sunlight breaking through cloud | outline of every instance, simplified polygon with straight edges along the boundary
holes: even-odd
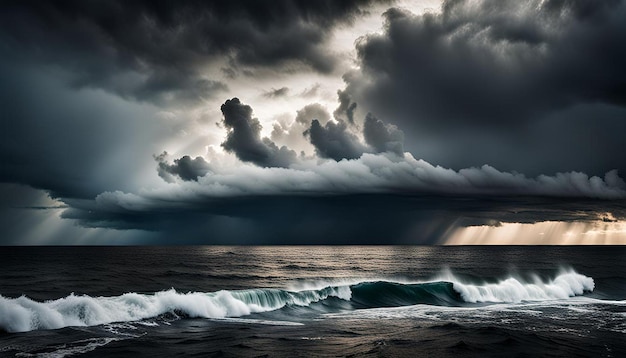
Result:
[[[574,222],[545,221],[536,223],[502,223],[496,226],[482,225],[456,228],[444,241],[444,245],[622,245],[626,244],[626,221],[610,222],[601,221],[585,222]]]

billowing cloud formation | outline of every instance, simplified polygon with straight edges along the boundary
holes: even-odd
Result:
[[[317,119],[316,119],[311,122],[311,126],[305,133],[309,138],[315,149],[317,155],[323,158],[331,158],[337,161],[344,159],[354,159],[360,157],[367,149],[360,141],[356,135],[349,131],[345,122],[341,121],[335,122],[329,121],[323,127]]]
[[[344,76],[347,86],[342,93],[340,112],[344,114],[350,103],[358,103],[357,110],[374,113],[382,118],[388,118],[404,130],[410,150],[439,163],[461,167],[487,162],[503,167],[514,161],[517,170],[530,171],[582,170],[598,172],[603,168],[623,166],[626,160],[625,148],[617,133],[626,129],[624,122],[617,119],[626,112],[626,24],[626,1],[595,2],[559,0],[509,1],[487,0],[444,1],[441,11],[415,15],[399,8],[386,11],[384,31],[363,37],[357,44],[359,69]],[[603,139],[602,145],[594,144],[588,135]],[[470,154],[463,150],[469,146],[473,148]],[[540,155],[550,151],[550,156]]]
[[[356,159],[366,152],[380,153],[389,152],[402,156],[404,152],[404,133],[394,125],[385,123],[370,113],[367,114],[363,128],[363,134],[366,144],[361,142],[356,131],[359,127],[353,126],[348,126],[344,120],[329,121],[330,117],[326,109],[317,102],[306,106],[297,111],[296,120],[289,124],[279,122],[275,123],[272,133],[272,139],[287,144],[291,147],[301,146],[301,140],[306,136],[314,147],[317,155],[323,158],[330,158],[338,161],[344,159]]]
[[[284,146],[279,147],[267,137],[260,139],[260,133],[262,126],[257,118],[252,118],[252,107],[242,104],[237,97],[227,101],[221,106],[221,110],[224,116],[223,124],[228,130],[227,138],[221,145],[226,151],[234,153],[241,160],[247,162],[251,162],[263,167],[286,167],[296,159],[296,153]]]
[[[598,101],[622,105],[626,105],[626,71],[622,65],[626,60],[626,52],[619,50],[626,41],[626,24],[622,21],[626,13],[626,7],[621,1],[609,1],[602,4],[586,5],[585,1],[563,1],[559,0],[520,2],[489,0],[474,1],[446,1],[442,7],[442,13],[417,16],[402,10],[392,9],[385,14],[386,29],[383,35],[370,35],[358,44],[357,48],[360,61],[375,82],[365,89],[367,98],[386,105],[390,102],[420,114],[420,120],[436,125],[452,122],[488,123],[492,125],[506,124],[513,120],[530,120],[531,115],[543,110],[564,107],[579,101]]]
[[[357,127],[353,126],[349,127],[341,117],[345,115],[354,126],[354,110],[357,103],[347,104],[351,102],[344,92],[338,91],[340,105],[334,113],[336,121],[329,121],[323,126],[319,120],[313,120],[309,128],[305,133],[315,148],[316,154],[323,158],[331,158],[337,161],[344,159],[355,159],[360,157],[363,153],[370,152],[378,153],[389,152],[402,156],[404,152],[404,133],[394,125],[385,123],[370,113],[366,115],[362,133],[367,144],[362,143],[354,131]],[[298,112],[297,120],[302,113]]]
[[[530,178],[520,174],[502,172],[488,166],[457,171],[435,166],[406,154],[404,158],[389,154],[365,154],[358,159],[319,163],[315,160],[302,161],[289,168],[265,168],[249,165],[219,168],[195,181],[178,182],[158,189],[144,190],[136,194],[117,191],[101,193],[94,201],[69,200],[63,217],[76,220],[84,226],[152,230],[166,234],[175,232],[183,240],[206,239],[206,232],[211,232],[211,243],[296,243],[304,241],[312,243],[438,243],[450,228],[472,225],[496,225],[500,222],[575,221],[626,220],[626,185],[615,171],[608,172],[603,179],[574,172]]]
[[[205,175],[211,171],[211,166],[205,160],[205,159],[199,156],[193,159],[189,156],[184,156],[178,159],[175,159],[173,164],[168,163],[166,159],[167,155],[167,151],[154,157],[158,164],[157,170],[159,176],[168,182],[174,182],[173,175],[177,176],[186,181],[196,180],[200,177]]]
[[[292,62],[325,73],[334,69],[336,58],[323,45],[335,26],[352,22],[356,16],[366,10],[371,1],[301,1],[279,0],[266,1],[224,0],[203,2],[191,0],[171,2],[135,1],[131,3],[124,1],[53,1],[45,4],[35,1],[3,1],[3,10],[0,14],[0,38],[5,46],[3,53],[21,57],[22,61],[58,64],[71,71],[71,82],[78,86],[103,88],[127,98],[158,103],[177,101],[198,101],[225,89],[225,84],[202,75],[207,64],[229,58],[227,71],[236,76],[241,66],[274,66]]]
[[[554,176],[541,175],[535,178],[529,178],[522,174],[503,172],[487,165],[477,168],[467,168],[456,171],[431,164],[414,158],[407,152],[402,158],[392,154],[375,154],[365,153],[359,159],[337,161],[329,160],[320,164],[316,159],[293,164],[291,168],[266,168],[251,166],[218,169],[214,167],[214,172],[198,179],[197,183],[189,183],[178,193],[175,186],[163,192],[154,192],[147,197],[166,195],[173,189],[177,198],[188,196],[189,202],[199,197],[224,197],[244,195],[297,195],[387,193],[401,192],[408,193],[423,193],[453,195],[504,195],[593,198],[602,199],[626,199],[626,185],[615,171],[610,171],[602,178],[578,172],[559,173]]]
[[[395,126],[396,125],[387,124],[373,116],[371,113],[368,113],[365,118],[363,130],[365,141],[378,152],[390,152],[402,155],[404,152],[403,144],[404,140],[404,133]]]

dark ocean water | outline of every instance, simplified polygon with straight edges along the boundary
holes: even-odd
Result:
[[[26,357],[101,356],[112,357],[149,356],[271,356],[369,356],[410,357],[503,356],[626,357],[626,247],[414,247],[410,246],[236,247],[195,246],[189,247],[0,247],[0,357]]]

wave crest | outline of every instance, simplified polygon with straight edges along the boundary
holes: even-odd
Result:
[[[260,289],[233,291],[221,291],[208,293],[198,292],[181,293],[172,289],[151,294],[128,293],[111,297],[96,297],[72,294],[63,298],[42,302],[33,301],[27,297],[7,298],[0,295],[0,329],[9,332],[21,332],[39,329],[53,329],[71,326],[90,326],[118,322],[136,321],[175,312],[191,317],[214,318],[240,317],[253,313],[273,311],[288,306],[310,307],[323,300],[326,308],[339,310],[384,307],[394,307],[420,304],[446,306],[454,306],[482,302],[505,302],[514,303],[526,301],[565,299],[594,289],[594,282],[592,278],[571,271],[562,273],[548,282],[543,282],[537,278],[534,283],[527,283],[511,277],[494,284],[473,285],[461,282],[450,274],[438,281],[415,283],[404,283],[385,281],[363,281],[350,285],[328,286],[320,289],[297,291],[274,289]]]
[[[572,271],[558,275],[556,278],[547,282],[543,282],[537,278],[531,283],[526,283],[515,278],[511,277],[499,282],[495,284],[475,285],[465,284],[458,282],[453,283],[454,289],[460,294],[464,301],[469,303],[486,302],[491,302],[498,303],[502,302],[511,303],[518,303],[524,301],[539,301],[560,299],[564,299],[592,291],[596,287],[593,278],[582,275]]]

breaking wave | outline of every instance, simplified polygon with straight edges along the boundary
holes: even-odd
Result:
[[[214,318],[240,317],[255,313],[273,311],[288,307],[313,308],[322,303],[326,310],[339,310],[405,306],[419,304],[446,306],[459,306],[477,303],[489,303],[535,301],[564,299],[594,290],[594,279],[569,270],[546,282],[537,279],[530,283],[511,277],[496,283],[475,285],[461,282],[450,274],[434,282],[404,283],[385,281],[364,281],[350,285],[332,285],[319,289],[296,291],[273,289],[259,289],[231,291],[181,293],[172,289],[151,294],[128,293],[112,297],[95,297],[74,294],[55,300],[38,302],[23,296],[16,298],[0,297],[0,329],[9,332],[21,332],[39,329],[53,329],[71,326],[90,326],[118,322],[136,321],[172,313],[189,317]]]

